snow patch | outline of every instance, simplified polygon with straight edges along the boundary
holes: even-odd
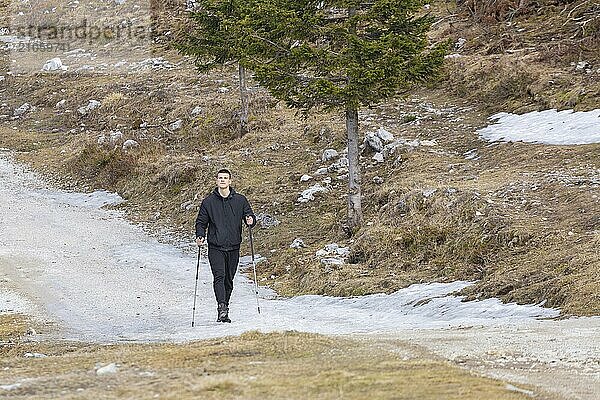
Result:
[[[496,123],[476,131],[486,141],[505,141],[510,142],[519,141],[557,145],[572,145],[600,143],[600,109],[584,112],[574,112],[570,110],[559,111],[552,109],[539,112],[537,111],[519,115],[507,113],[498,113],[488,118]]]

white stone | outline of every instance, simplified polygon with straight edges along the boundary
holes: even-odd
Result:
[[[317,193],[323,192],[327,192],[329,190],[319,184],[315,184],[315,185],[307,189],[300,193],[300,197],[297,200],[298,202],[303,203],[314,200],[314,195]]]
[[[329,252],[323,249],[318,250],[315,254],[318,257],[323,257],[328,255],[329,253]]]
[[[180,119],[178,119],[178,120],[170,124],[169,127],[170,130],[175,131],[181,129],[182,125],[183,125],[183,121]]]
[[[28,352],[24,354],[25,359],[26,358],[46,358],[47,356],[47,355],[40,353],[36,353]]]
[[[203,113],[203,111],[202,107],[198,106],[197,106],[191,111],[191,115],[194,117],[195,117]]]
[[[323,162],[326,162],[338,157],[338,152],[334,149],[328,149],[324,150],[321,158]]]
[[[323,258],[319,261],[321,261],[321,263],[328,265],[340,265],[344,264],[344,260],[339,258],[331,257],[327,257],[329,258]]]
[[[136,141],[132,139],[129,139],[124,142],[122,147],[124,151],[125,150],[129,150],[130,149],[139,147],[139,143]]]
[[[350,248],[348,247],[338,247],[335,251],[337,255],[343,257],[347,257],[350,253]]]
[[[377,176],[376,175],[373,179],[373,182],[376,184],[382,184],[384,181],[381,177]]]
[[[55,108],[61,108],[66,104],[66,100],[64,99],[59,101],[55,104]]]
[[[323,175],[328,173],[328,168],[324,167],[323,168],[319,168],[315,173],[315,175]]]
[[[430,189],[423,189],[422,192],[423,196],[427,198],[431,196],[437,192],[437,189],[433,188],[428,188]]]
[[[97,369],[96,373],[99,377],[100,375],[113,374],[118,372],[118,368],[116,364],[115,363],[111,363],[107,365]]]
[[[91,111],[101,106],[100,102],[96,100],[89,100],[88,105],[84,106],[78,108],[78,112],[82,115],[85,115]]]
[[[69,68],[62,64],[62,62],[60,58],[57,57],[46,61],[42,68],[43,71],[49,71],[47,72],[61,70],[66,70]]]
[[[123,133],[119,130],[115,130],[117,131],[110,131],[110,143],[113,145],[117,142],[123,139]]]
[[[8,391],[14,390],[19,388],[22,384],[20,383],[14,383],[16,384],[0,385],[0,389]]]
[[[372,158],[374,160],[379,163],[382,163],[384,161],[384,157],[382,153],[381,152],[377,152]]]
[[[373,151],[377,152],[381,152],[383,150],[383,146],[381,138],[378,136],[376,132],[367,132],[367,133],[364,140],[364,145],[370,147]]]
[[[394,139],[394,135],[382,127],[380,127],[377,132],[377,135],[383,142],[388,143],[393,141]]]
[[[33,107],[28,103],[25,103],[19,107],[13,111],[15,112],[12,114],[16,117],[18,117],[22,115],[28,111],[32,110]]]
[[[289,247],[294,249],[298,249],[304,247],[306,247],[302,239],[296,238],[291,244]]]
[[[305,174],[301,176],[300,181],[301,182],[305,182],[310,180],[313,179],[312,176]]]

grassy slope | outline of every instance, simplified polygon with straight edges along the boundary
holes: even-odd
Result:
[[[5,120],[0,127],[0,146],[26,151],[19,157],[52,176],[67,176],[61,183],[71,188],[104,188],[116,190],[129,200],[127,210],[134,221],[165,226],[189,239],[195,213],[179,207],[190,200],[196,204],[211,187],[214,171],[223,165],[234,169],[235,188],[249,196],[256,210],[276,217],[282,224],[256,232],[257,251],[269,258],[258,266],[260,274],[282,294],[313,293],[352,295],[394,290],[415,282],[480,279],[467,293],[474,297],[499,296],[505,300],[525,303],[547,301],[546,305],[562,307],[566,313],[589,315],[600,313],[597,277],[600,270],[598,177],[600,145],[554,147],[519,143],[486,146],[474,132],[486,123],[486,116],[495,111],[524,111],[549,107],[587,109],[598,107],[598,73],[577,72],[571,63],[583,59],[598,67],[598,37],[590,30],[582,31],[579,23],[590,15],[592,4],[577,2],[558,7],[549,5],[498,23],[487,12],[477,14],[478,24],[468,12],[443,3],[437,11],[446,17],[436,26],[435,36],[467,39],[460,58],[448,62],[448,79],[438,87],[405,99],[393,100],[362,113],[362,130],[383,126],[402,138],[437,139],[437,146],[401,152],[381,165],[372,164],[369,153],[362,157],[365,227],[350,241],[341,230],[345,212],[344,182],[333,177],[332,190],[314,202],[296,205],[297,193],[309,186],[298,179],[321,166],[320,155],[324,148],[344,148],[343,122],[339,115],[315,113],[306,121],[275,102],[262,90],[255,90],[252,97],[251,134],[235,140],[237,105],[235,71],[227,69],[208,75],[197,75],[188,61],[176,70],[117,76],[61,75],[9,76],[0,84],[7,104],[0,114],[9,114],[26,100],[39,108],[19,121]],[[332,242],[352,246],[352,263],[337,267],[325,266],[314,257],[315,251]],[[142,144],[139,150],[127,152],[96,144],[98,136],[116,128]],[[102,101],[102,107],[90,115],[79,117],[75,110],[92,98]],[[298,251],[287,248],[294,238],[301,237],[308,246]],[[168,128],[170,122],[182,117],[184,127],[175,133]],[[463,152],[477,148],[479,160],[465,160]],[[54,103],[67,99],[65,110],[54,110]],[[189,111],[199,105],[204,112],[194,118]],[[373,176],[383,177],[383,185],[373,184]],[[438,189],[426,198],[422,189]],[[222,94],[219,87],[231,88]]]
[[[416,358],[413,350],[401,343],[391,343],[386,347],[370,343],[295,332],[264,334],[249,332],[237,337],[228,337],[185,344],[135,344],[95,345],[65,342],[28,342],[22,335],[28,322],[17,316],[1,315],[0,320],[0,383],[4,385],[21,384],[12,390],[0,389],[4,399],[79,399],[83,398],[240,399],[362,399],[366,397],[380,399],[507,399],[524,399],[528,396],[510,390],[501,382],[476,376],[443,362]],[[94,370],[110,363],[117,363],[119,372],[98,377]],[[27,358],[22,355],[28,352],[46,354],[47,358]]]

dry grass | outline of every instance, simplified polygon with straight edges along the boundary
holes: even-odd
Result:
[[[506,399],[520,399],[526,396],[508,390],[502,382],[478,377],[443,362],[403,356],[407,351],[403,343],[395,343],[393,350],[384,350],[369,343],[293,332],[265,334],[249,332],[239,337],[200,341],[186,344],[125,344],[102,346],[79,343],[35,343],[19,342],[3,347],[0,356],[0,383],[8,385],[20,383],[19,387],[2,392],[5,399],[93,398],[114,399],[118,398],[215,399],[302,399],[306,398],[331,399],[337,398],[354,399],[370,398],[379,399],[479,399],[483,398]],[[109,363],[116,363],[119,370],[116,374],[97,376],[94,370]],[[43,353],[49,357],[35,359],[22,357],[25,352]],[[4,317],[0,328],[8,321]]]

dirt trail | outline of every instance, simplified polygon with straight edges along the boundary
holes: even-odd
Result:
[[[458,365],[494,378],[531,386],[558,398],[573,399],[597,399],[600,394],[600,318],[577,318],[562,320],[531,321],[517,326],[500,326],[486,327],[468,326],[450,329],[401,331],[392,335],[385,335],[377,340],[386,341],[402,340],[424,348],[435,356],[449,360]]]
[[[263,331],[294,330],[332,334],[361,335],[393,351],[395,340],[405,341],[424,348],[432,354],[491,376],[537,387],[535,393],[550,392],[549,398],[596,399],[600,391],[600,318],[587,318],[558,321],[542,321],[535,318],[557,315],[555,311],[533,306],[502,305],[495,300],[463,303],[450,293],[469,284],[464,282],[442,285],[416,285],[391,295],[377,295],[345,299],[311,296],[282,299],[266,288],[261,290],[261,316],[256,314],[251,282],[239,273],[231,311],[235,323],[224,326],[214,322],[214,303],[208,266],[202,261],[196,327],[189,327],[196,258],[193,253],[159,242],[125,220],[118,213],[100,209],[100,205],[114,201],[116,196],[105,193],[89,195],[58,191],[48,187],[41,179],[11,161],[8,154],[0,154],[0,296],[2,308],[21,307],[27,312],[50,319],[61,327],[59,336],[95,342],[113,342],[121,340],[164,341],[181,341],[235,334],[254,329]],[[7,290],[26,299],[22,304],[4,304],[15,297],[1,297]]]

